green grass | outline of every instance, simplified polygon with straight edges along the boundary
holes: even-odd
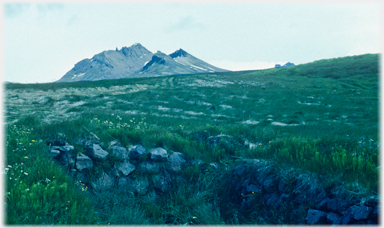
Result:
[[[212,170],[207,174],[193,166],[184,171],[183,176],[188,182],[173,189],[173,194],[165,195],[153,202],[148,202],[143,198],[133,198],[117,191],[109,194],[110,198],[100,195],[90,196],[62,170],[49,161],[45,141],[59,135],[76,147],[74,153],[82,152],[80,147],[75,145],[76,139],[89,137],[92,131],[105,146],[113,140],[118,140],[125,146],[140,144],[148,149],[161,146],[171,152],[182,152],[190,159],[200,159],[207,163],[216,162],[231,167],[235,162],[234,158],[255,158],[271,160],[280,169],[295,168],[311,172],[326,180],[338,179],[345,182],[350,191],[355,191],[356,184],[366,190],[367,194],[378,193],[379,158],[378,125],[378,90],[379,86],[378,63],[379,55],[363,55],[327,60],[322,60],[307,64],[277,69],[163,77],[110,80],[91,82],[33,84],[5,84],[6,165],[13,166],[6,171],[6,224],[210,224],[237,223],[222,218],[217,197],[220,187]],[[102,165],[103,169],[110,169],[107,163]],[[227,135],[220,138],[214,139],[218,135]],[[249,143],[256,145],[250,150]],[[254,222],[261,223],[257,218]]]

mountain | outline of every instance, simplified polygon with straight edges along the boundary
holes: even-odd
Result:
[[[159,51],[152,56],[152,60],[145,65],[140,71],[133,75],[133,77],[150,77],[171,75],[192,74],[202,73],[223,72],[228,70],[221,69],[207,63],[191,55],[185,51],[180,49],[169,55],[167,55]]]
[[[102,52],[93,56],[92,59],[85,59],[79,62],[57,82],[89,81],[108,79],[126,78],[140,69],[148,62],[152,59],[153,53],[149,51],[138,42],[130,47],[123,47],[122,49],[110,50]]]
[[[110,50],[102,52],[92,57],[92,59],[85,59],[79,62],[57,82],[91,81],[110,79],[126,78],[149,77],[186,74],[221,72],[228,71],[209,64],[191,55],[184,50],[180,49],[169,55],[167,55],[159,51],[154,54],[138,43],[137,43],[129,47],[124,47],[120,50]]]

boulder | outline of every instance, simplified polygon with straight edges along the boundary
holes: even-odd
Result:
[[[143,159],[145,156],[146,155],[146,151],[144,147],[140,145],[138,145],[136,146],[130,150],[128,155],[130,159],[136,160]]]
[[[66,144],[62,146],[52,146],[51,145],[50,150],[56,150],[64,152],[68,152],[72,150],[74,150],[74,146],[67,144],[69,143],[64,143]]]
[[[112,146],[111,149],[112,153],[117,159],[124,160],[129,159],[128,153],[127,149],[121,146]]]
[[[120,188],[125,188],[132,185],[133,181],[131,178],[127,177],[120,177],[122,178],[118,178],[117,185]]]
[[[114,184],[114,182],[113,178],[112,178],[104,172],[102,172],[101,176],[95,180],[93,182],[92,180],[91,186],[97,191],[103,191],[108,190],[112,188]]]
[[[103,150],[99,144],[89,143],[91,144],[86,143],[89,144],[85,146],[86,152],[87,155],[93,159],[104,160],[106,159],[109,153],[107,151]]]
[[[115,165],[115,169],[116,169],[118,176],[127,176],[133,172],[136,168],[135,166],[128,161],[125,161],[121,163]]]
[[[93,167],[93,163],[92,159],[85,155],[81,153],[79,153],[76,158],[76,165],[75,165],[77,170],[82,171],[86,169],[91,169]]]
[[[186,166],[186,162],[184,154],[183,154],[179,152],[174,152],[173,154],[168,157],[168,160],[166,166],[167,170],[174,173],[181,173],[182,169]]]
[[[309,188],[306,194],[308,203],[313,203],[315,204],[320,202],[324,199],[326,198],[326,193],[324,189],[318,188]]]
[[[60,155],[60,151],[55,149],[50,149],[50,155],[54,158]]]
[[[171,186],[172,181],[170,175],[167,173],[162,173],[164,174],[159,174],[155,176],[154,175],[153,181],[155,190],[158,192],[163,193],[169,190]]]
[[[136,179],[132,182],[133,191],[134,189],[135,194],[140,195],[145,195],[147,192],[149,187],[149,183],[147,178],[145,177],[141,177]]]
[[[373,207],[377,206],[379,202],[379,198],[374,196],[372,196],[366,199],[365,200],[364,205],[368,206]]]
[[[360,206],[354,205],[348,209],[349,213],[349,214],[353,214],[353,218],[356,220],[361,220],[365,219],[372,218],[371,213],[373,210],[373,208],[372,207],[364,206]],[[347,213],[348,215],[348,212]]]
[[[46,144],[46,145],[51,147],[52,146],[65,146],[67,143],[64,138],[66,137],[57,136],[53,138],[48,140]]]
[[[290,195],[288,194],[283,193],[283,195],[282,193],[279,199],[283,202],[288,202],[290,197]]]
[[[156,174],[160,173],[161,167],[161,165],[152,161],[144,161],[139,164],[139,168],[138,169],[142,172],[148,174]]]
[[[157,148],[156,148],[149,150],[150,158],[150,159],[154,161],[159,161],[159,162],[163,161],[167,161],[168,157],[167,151],[164,149],[160,147]]]
[[[330,199],[330,198],[327,197],[323,199],[323,200],[316,204],[315,208],[319,210],[320,210],[324,211],[329,212],[327,205]]]
[[[341,224],[342,218],[340,215],[334,212],[330,212],[328,213],[327,214],[327,223],[335,225],[336,224]]]
[[[309,209],[307,215],[305,219],[307,223],[308,224],[312,224],[310,225],[317,224],[326,224],[327,220],[327,213],[319,210]]]
[[[341,213],[348,209],[348,207],[351,205],[345,199],[339,198],[332,198],[334,199],[330,199],[327,204],[327,209],[328,211],[332,211],[336,212]]]

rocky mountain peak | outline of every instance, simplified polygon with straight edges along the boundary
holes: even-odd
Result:
[[[185,57],[189,55],[187,52],[180,48],[180,49],[171,54],[170,53],[170,57],[174,58],[179,57]]]

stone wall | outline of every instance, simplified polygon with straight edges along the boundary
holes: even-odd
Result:
[[[159,194],[169,191],[171,187],[185,181],[181,175],[184,169],[192,165],[198,166],[202,169],[208,167],[222,173],[220,181],[223,185],[217,191],[222,217],[227,218],[239,217],[244,222],[247,218],[256,214],[268,224],[361,224],[378,224],[379,210],[379,197],[360,197],[356,195],[344,193],[323,185],[316,177],[308,173],[302,173],[277,170],[270,162],[256,159],[243,159],[233,168],[219,166],[215,163],[206,164],[201,161],[189,160],[180,152],[171,153],[160,147],[147,150],[142,145],[134,145],[127,148],[117,142],[112,142],[105,148],[100,144],[94,141],[81,139],[76,143],[83,148],[84,153],[75,153],[74,147],[63,140],[57,139],[49,141],[49,154],[77,180],[93,192],[105,191],[114,188],[119,188],[133,195],[148,196],[154,200]],[[95,170],[94,166],[104,166]]]

